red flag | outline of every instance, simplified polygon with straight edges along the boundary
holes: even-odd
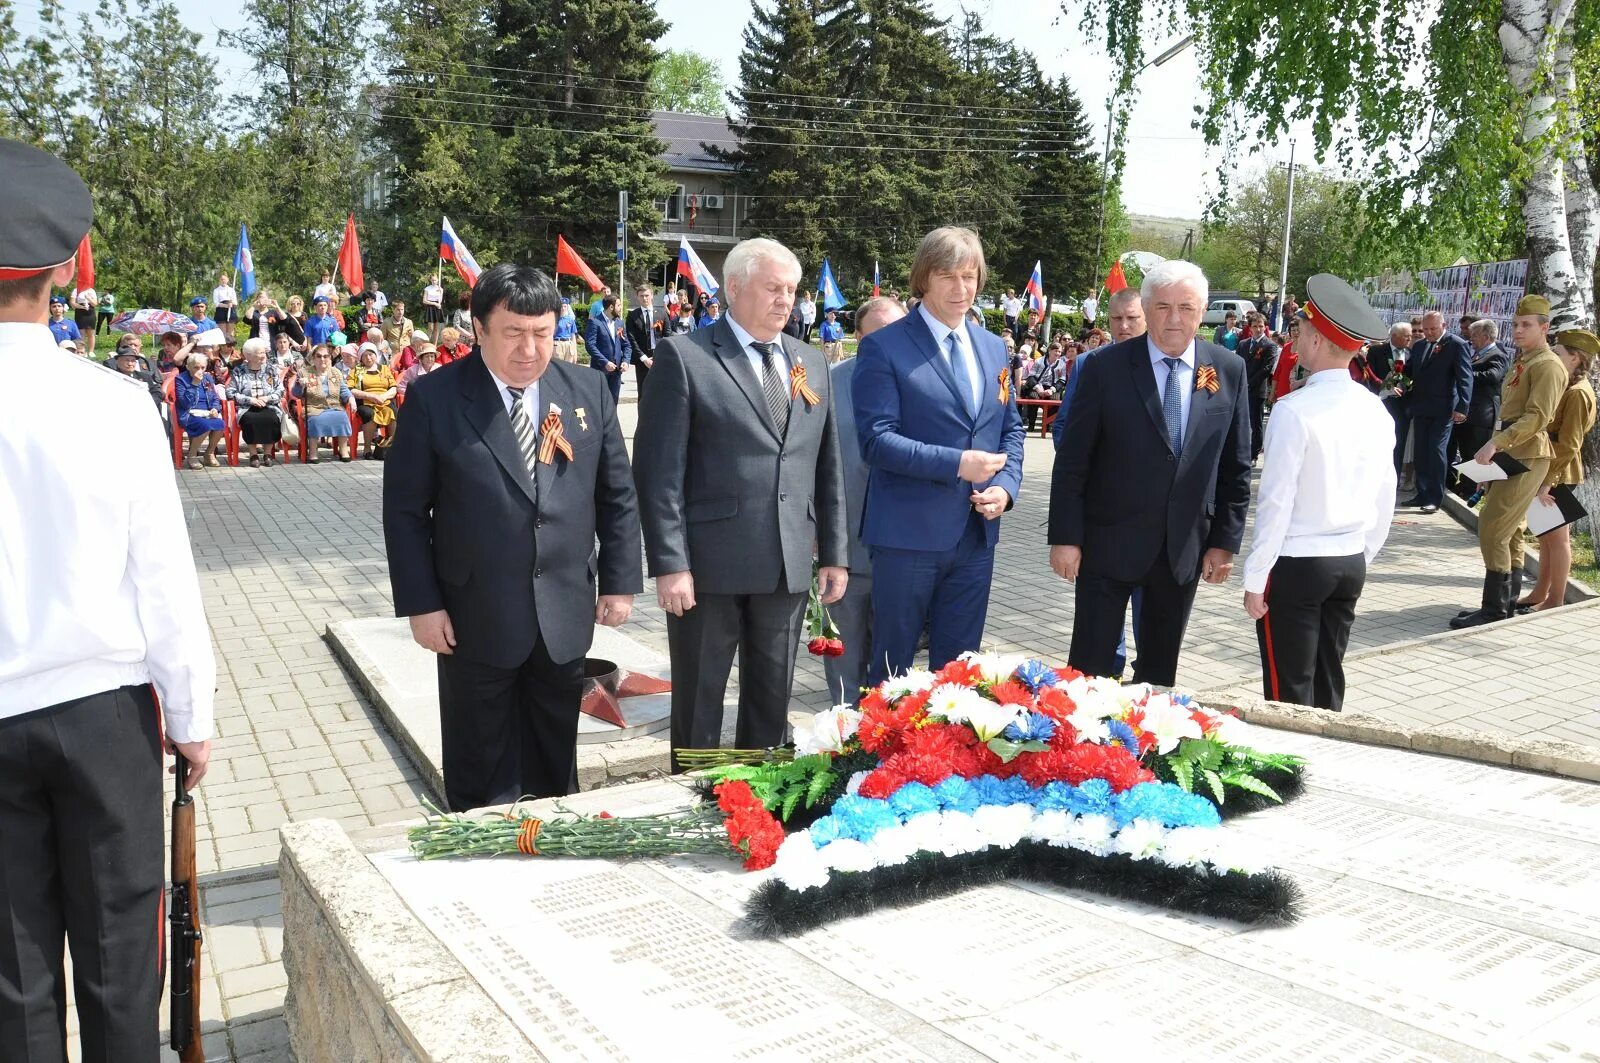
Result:
[[[352,292],[359,293],[365,290],[363,266],[353,213],[348,216],[337,260],[337,270],[344,279],[347,286]]]
[[[95,283],[95,269],[89,233],[85,233],[76,252],[77,270],[76,290],[81,291],[93,288]]]
[[[1106,279],[1106,287],[1109,295],[1113,295],[1117,292],[1128,287],[1121,263],[1119,258],[1111,268]]]
[[[564,273],[580,276],[588,283],[592,291],[600,291],[604,285],[600,278],[565,240],[563,236],[558,236],[555,270],[557,275]]]

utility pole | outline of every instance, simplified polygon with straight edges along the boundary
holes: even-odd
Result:
[[[626,224],[629,199],[627,190],[619,190],[619,213],[616,229],[616,253],[619,282],[616,290],[619,318],[624,313],[626,287],[625,280],[625,264]]]
[[[1283,312],[1286,296],[1287,273],[1289,258],[1293,211],[1295,171],[1294,157],[1295,153],[1295,141],[1291,138],[1288,171],[1288,184],[1282,255],[1277,296],[1277,310],[1275,314],[1274,331],[1281,331],[1284,326],[1283,319]]]

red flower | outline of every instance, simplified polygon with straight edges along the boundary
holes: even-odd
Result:
[[[1191,713],[1191,718],[1201,729],[1203,735],[1208,736],[1217,731],[1220,726],[1220,719],[1216,716],[1202,710],[1196,710]]]
[[[742,808],[758,802],[749,784],[742,780],[734,780],[720,783],[713,789],[717,797],[719,810],[731,814]]]
[[[936,685],[950,683],[975,688],[982,680],[981,668],[968,661],[956,660],[948,663],[936,675]]]
[[[745,868],[755,870],[771,866],[784,837],[784,829],[754,794],[748,783],[738,780],[719,784],[715,789],[719,809],[728,815],[723,824],[731,846],[745,856]]]
[[[1061,667],[1054,669],[1061,682],[1070,682],[1075,679],[1084,677],[1084,673],[1076,669],[1069,666]]]
[[[829,639],[818,637],[810,640],[808,644],[808,650],[811,654],[820,656],[827,655]]]
[[[1025,686],[1013,680],[1007,680],[991,687],[990,693],[996,702],[1003,705],[1019,705],[1032,708],[1034,697]]]
[[[889,711],[889,705],[881,692],[877,689],[873,689],[864,695],[859,702],[859,709],[864,713],[871,711]]]
[[[1036,698],[1035,711],[1047,716],[1059,724],[1064,724],[1075,710],[1075,704],[1065,692],[1055,687],[1042,689]]]
[[[838,657],[843,655],[845,651],[845,647],[843,641],[839,639],[825,639],[824,655],[834,657]]]
[[[611,819],[615,817],[609,811],[601,811],[596,818],[603,819]]]
[[[864,797],[886,799],[890,796],[908,781],[905,777],[889,767],[880,767],[866,776],[858,789],[859,795]]]

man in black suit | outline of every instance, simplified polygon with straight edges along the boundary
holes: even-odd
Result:
[[[396,615],[409,617],[414,640],[437,656],[446,799],[453,812],[507,802],[524,795],[559,796],[576,790],[575,747],[585,659],[596,622],[615,627],[626,620],[642,584],[637,501],[624,443],[605,378],[586,368],[551,359],[560,294],[549,277],[532,268],[503,262],[482,274],[471,296],[481,357],[461,359],[419,380],[409,389],[384,472],[383,520]]]
[[[1446,332],[1442,314],[1432,310],[1422,317],[1423,338],[1412,345],[1407,368],[1413,383],[1406,400],[1413,436],[1413,455],[1416,477],[1416,494],[1400,505],[1420,508],[1423,513],[1435,513],[1442,503],[1447,471],[1447,454],[1452,426],[1466,421],[1472,397],[1472,354],[1464,340]]]
[[[1411,324],[1401,321],[1390,325],[1388,342],[1369,345],[1367,356],[1368,365],[1381,383],[1398,367],[1404,371],[1412,337]],[[1402,473],[1407,437],[1410,427],[1404,390],[1379,388],[1379,397],[1395,422],[1396,434],[1396,445],[1394,453],[1394,465],[1397,476]]]
[[[641,283],[635,290],[637,305],[628,311],[625,321],[626,335],[632,350],[632,362],[635,368],[636,387],[638,394],[642,396],[645,381],[654,362],[654,351],[662,336],[660,322],[653,305],[653,292],[650,285]]]
[[[801,625],[816,556],[823,602],[836,602],[846,590],[849,549],[842,464],[828,366],[821,352],[784,334],[802,269],[790,250],[771,240],[753,239],[735,246],[724,264],[728,314],[706,327],[668,339],[658,349],[654,382],[642,396],[634,452],[647,559],[666,618],[672,670],[672,747],[713,749],[720,745],[724,697],[735,650],[741,663],[736,744],[743,749],[783,743]]]
[[[1498,344],[1498,324],[1493,319],[1485,318],[1471,322],[1464,333],[1472,350],[1472,387],[1470,404],[1466,419],[1454,426],[1452,437],[1453,463],[1472,459],[1498,428],[1501,399],[1501,385],[1510,365],[1510,353]],[[1465,497],[1474,493],[1477,485],[1463,478],[1458,478],[1457,490]]]
[[[1130,595],[1142,588],[1143,604],[1134,681],[1170,686],[1175,683],[1178,656],[1199,578],[1218,584],[1227,579],[1242,538],[1250,494],[1251,442],[1245,363],[1237,354],[1195,338],[1209,297],[1205,275],[1191,263],[1169,259],[1146,274],[1142,291],[1148,334],[1105,348],[1083,364],[1070,419],[1056,454],[1049,519],[1052,569],[1076,585],[1074,627],[1068,663],[1091,675],[1114,675],[1113,661]]]
[[[1267,393],[1272,383],[1273,369],[1279,354],[1279,347],[1268,334],[1265,315],[1252,311],[1247,317],[1247,336],[1238,343],[1237,354],[1245,362],[1248,387],[1252,461],[1261,454],[1263,442],[1263,420]]]

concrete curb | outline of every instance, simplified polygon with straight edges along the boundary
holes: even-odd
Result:
[[[1463,501],[1447,489],[1441,509],[1476,538],[1478,526],[1478,515],[1476,511],[1467,507]],[[1596,597],[1600,592],[1575,579],[1569,578],[1564,598],[1565,604],[1576,604]],[[1539,555],[1537,549],[1528,553],[1524,562],[1525,580],[1537,579],[1539,568]]]
[[[1283,730],[1486,763],[1591,782],[1600,782],[1600,750],[1574,743],[1537,739],[1512,738],[1450,725],[1422,728],[1412,727],[1372,715],[1351,712],[1331,713],[1313,708],[1269,701],[1239,688],[1225,688],[1199,693],[1200,702],[1219,707],[1233,707],[1249,723]]]
[[[348,645],[336,636],[330,624],[324,628],[323,640],[340,663],[346,675],[355,682],[371,704],[389,732],[400,744],[407,758],[416,769],[439,807],[447,808],[442,773],[422,748],[392,704],[387,684],[373,680],[381,671],[358,646]]]
[[[1458,630],[1447,629],[1428,635],[1370,648],[1347,654],[1345,658],[1346,662],[1390,655],[1435,643],[1448,641],[1489,631],[1504,631],[1525,623],[1548,619],[1551,614],[1535,612],[1519,616],[1514,616],[1490,625]],[[1600,598],[1590,598],[1565,607],[1570,615],[1573,610],[1588,610],[1600,608]]]

